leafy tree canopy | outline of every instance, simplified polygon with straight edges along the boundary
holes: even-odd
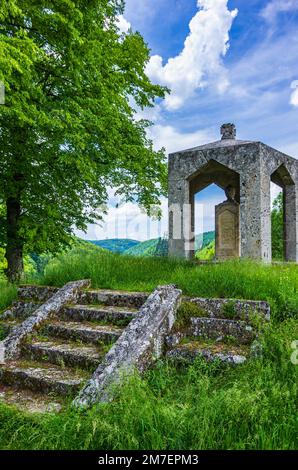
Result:
[[[163,150],[156,152],[146,134],[147,121],[135,119],[133,103],[140,107],[153,106],[156,98],[164,96],[166,89],[151,83],[143,70],[150,56],[148,48],[139,33],[121,34],[117,26],[117,16],[123,12],[123,0],[0,0],[0,80],[5,84],[5,104],[0,106],[0,242],[5,247],[9,266],[8,273],[11,279],[17,278],[16,271],[21,272],[23,250],[53,251],[70,240],[74,227],[85,229],[87,223],[97,220],[103,212],[95,209],[107,200],[107,190],[109,186],[118,188],[118,193],[128,200],[136,200],[147,209],[158,202],[166,187],[166,168]]]

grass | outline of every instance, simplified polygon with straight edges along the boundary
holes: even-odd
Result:
[[[12,301],[16,298],[17,292],[17,291],[16,287],[9,284],[5,281],[0,279],[0,312],[1,312],[7,307],[11,305]]]
[[[61,285],[73,279],[91,278],[93,287],[150,291],[160,284],[176,283],[186,295],[269,300],[273,309],[274,321],[266,327],[262,337],[263,356],[256,360],[249,360],[242,366],[221,368],[217,363],[209,364],[198,360],[190,367],[177,369],[165,361],[158,362],[142,379],[136,375],[122,388],[115,402],[94,407],[87,411],[74,410],[69,406],[59,414],[29,415],[0,403],[0,449],[96,449],[101,450],[150,449],[297,449],[297,384],[298,366],[291,363],[291,343],[298,338],[298,322],[294,319],[298,311],[298,285],[297,265],[266,266],[246,261],[200,266],[190,263],[166,259],[132,258],[106,253],[88,255],[87,250],[83,255],[76,251],[70,254],[61,256],[49,264],[43,277],[37,281],[42,284]],[[0,293],[0,305],[5,306],[15,296],[15,289],[3,284]],[[185,320],[185,311],[181,312],[181,322]]]
[[[44,275],[38,280],[42,284],[63,286],[67,281],[87,278],[91,278],[93,287],[145,291],[151,291],[159,284],[175,284],[182,290],[185,295],[207,297],[232,298],[238,298],[254,300],[266,300],[270,302],[274,318],[282,319],[298,315],[298,265],[292,264],[267,265],[249,261],[232,261],[219,264],[198,265],[190,262],[156,258],[145,258],[132,257],[103,252],[95,252],[91,253],[74,250],[73,252],[60,256],[48,264]]]

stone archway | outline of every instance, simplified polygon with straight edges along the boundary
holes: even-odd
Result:
[[[190,252],[190,257],[194,257],[195,229],[195,195],[211,184],[215,184],[225,191],[227,200],[215,207],[215,258],[221,260],[238,257],[240,256],[239,233],[239,219],[240,213],[239,209],[240,197],[240,175],[235,171],[211,158],[209,162],[188,178],[191,210],[191,233],[192,237],[191,241],[192,245]]]

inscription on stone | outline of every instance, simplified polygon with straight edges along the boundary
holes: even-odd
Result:
[[[225,259],[239,257],[239,208],[238,204],[228,201],[221,204],[216,207],[216,251],[215,255],[217,259]]]

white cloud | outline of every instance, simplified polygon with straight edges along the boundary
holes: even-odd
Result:
[[[225,69],[222,63],[222,57],[226,55],[229,45],[229,34],[233,21],[237,14],[237,10],[230,11],[227,6],[228,0],[198,0],[198,6],[200,9],[192,19],[189,24],[190,32],[185,41],[183,50],[178,56],[169,59],[164,66],[162,56],[156,55],[152,56],[147,66],[147,73],[151,79],[169,87],[172,91],[171,95],[166,97],[165,103],[166,109],[173,110],[180,108],[194,93],[197,89],[206,87],[208,84],[213,83],[219,92],[224,91],[228,85],[228,81]]]
[[[279,13],[283,13],[298,10],[298,4],[297,0],[273,0],[267,4],[265,8],[261,11],[261,15],[264,19],[270,23],[271,23],[275,21]]]
[[[148,130],[149,137],[153,140],[155,150],[165,147],[167,153],[171,153],[176,151],[183,150],[201,145],[209,142],[216,139],[215,134],[210,129],[195,131],[197,132],[181,132],[173,126],[167,125],[156,125]]]
[[[105,216],[102,224],[89,225],[88,230],[86,234],[80,231],[75,232],[78,236],[84,239],[100,240],[104,239],[123,238],[133,239],[142,241],[155,238],[162,237],[165,235],[168,229],[167,214],[167,198],[161,198],[161,206],[162,216],[161,220],[157,220],[150,218],[142,211],[138,205],[130,202],[118,206],[112,205],[109,201],[109,210],[107,215]]]
[[[117,18],[117,25],[121,33],[126,33],[130,30],[131,26],[131,24],[125,19],[123,15],[119,15]]]
[[[293,106],[298,107],[298,80],[296,80],[292,82],[291,87],[294,90],[291,95],[290,102]]]

